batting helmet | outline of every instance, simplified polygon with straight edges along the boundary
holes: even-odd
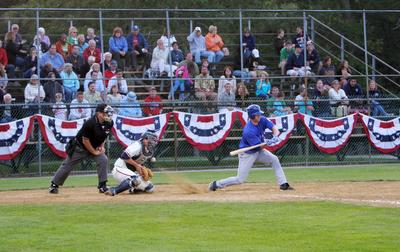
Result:
[[[263,110],[262,112],[260,106],[255,104],[253,104],[251,105],[246,108],[248,115],[249,118],[254,119],[254,118],[256,115],[260,115],[264,114]]]

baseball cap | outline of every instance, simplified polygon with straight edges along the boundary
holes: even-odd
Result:
[[[132,31],[138,31],[139,30],[139,26],[137,25],[133,25],[131,28]]]
[[[112,65],[117,66],[118,64],[116,60],[112,60],[110,63],[110,65]]]
[[[262,112],[260,106],[255,104],[253,104],[251,105],[246,108],[249,118],[253,119],[255,115],[260,115],[264,114],[263,110]]]
[[[114,111],[112,107],[104,103],[102,104],[97,105],[96,110],[96,112],[101,112],[105,113],[109,116],[112,116]]]
[[[195,29],[193,30],[201,32],[201,28],[199,27],[195,27]]]
[[[255,58],[259,58],[259,50],[258,49],[254,49],[253,48],[252,53]]]
[[[297,45],[296,43],[295,48],[301,48],[301,47],[298,43]]]

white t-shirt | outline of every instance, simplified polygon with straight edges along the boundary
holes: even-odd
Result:
[[[345,99],[347,100],[349,98],[346,95],[344,90],[343,89],[339,89],[337,92],[334,88],[331,88],[329,91],[329,98],[331,99],[330,104],[334,104],[338,103],[338,101]]]

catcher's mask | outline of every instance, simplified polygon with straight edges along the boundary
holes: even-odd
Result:
[[[157,145],[158,141],[158,137],[154,130],[147,130],[146,132],[142,134],[141,139],[141,140],[146,139],[149,141],[149,145],[152,149],[153,148]]]

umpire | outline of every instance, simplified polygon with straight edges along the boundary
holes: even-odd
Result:
[[[54,194],[58,194],[58,187],[63,185],[75,165],[88,158],[89,158],[95,161],[97,165],[97,170],[99,182],[98,187],[100,193],[104,193],[108,191],[108,188],[106,184],[107,180],[107,175],[108,159],[105,153],[104,143],[113,126],[112,115],[113,115],[113,111],[112,107],[105,104],[99,104],[96,108],[96,114],[87,120],[77,134],[66,146],[66,151],[68,155],[59,168],[54,176],[49,189],[49,193]]]

